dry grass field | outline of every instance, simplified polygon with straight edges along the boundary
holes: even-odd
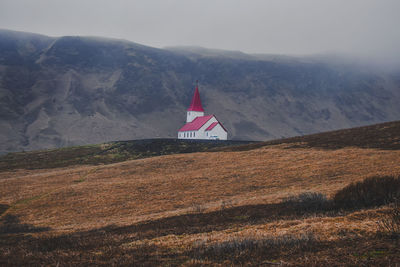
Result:
[[[55,168],[5,170],[0,173],[0,265],[52,265],[56,266],[97,265],[134,265],[145,266],[164,265],[203,266],[250,265],[319,266],[325,264],[332,266],[400,266],[400,239],[382,228],[379,222],[394,210],[392,205],[342,208],[308,208],[287,200],[306,192],[314,192],[326,196],[328,202],[343,188],[352,183],[362,181],[369,177],[400,176],[400,122],[329,133],[300,138],[220,149],[213,152],[167,155],[100,165],[77,165]]]

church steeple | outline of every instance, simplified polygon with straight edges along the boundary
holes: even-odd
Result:
[[[191,122],[192,121],[197,117],[204,116],[204,110],[202,106],[198,88],[198,81],[196,81],[196,85],[194,94],[190,105],[187,111],[187,122]]]
[[[201,101],[198,88],[198,81],[196,81],[196,85],[195,90],[190,106],[187,111],[197,111],[204,112]]]

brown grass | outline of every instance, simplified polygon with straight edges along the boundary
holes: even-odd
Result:
[[[348,147],[334,150],[295,148],[282,144],[245,151],[233,152],[211,152],[163,156],[98,166],[82,166],[37,170],[21,170],[0,173],[0,228],[10,222],[20,227],[12,233],[6,234],[0,244],[0,263],[10,264],[10,259],[23,261],[72,264],[78,257],[83,262],[99,265],[110,263],[113,258],[121,260],[115,264],[141,263],[151,265],[157,263],[194,266],[205,264],[258,264],[264,261],[271,261],[288,264],[314,265],[325,264],[335,265],[334,256],[338,264],[393,263],[399,260],[398,246],[377,235],[378,227],[377,222],[387,207],[331,214],[325,213],[302,212],[279,203],[287,197],[305,192],[318,192],[331,197],[341,188],[370,176],[400,176],[400,151]],[[281,244],[280,251],[273,247],[269,256],[253,250],[240,254],[237,259],[219,258],[206,253],[219,243],[235,240],[265,240],[256,244],[275,244],[271,240],[289,235],[295,239],[303,233],[312,233],[316,240],[298,246],[290,253],[290,242]],[[340,250],[340,246],[350,248],[356,244],[353,254]],[[26,257],[13,258],[12,254],[19,255],[28,250]],[[383,250],[378,256],[373,253],[379,249]],[[203,253],[198,251],[200,243]],[[340,259],[341,252],[346,254]]]
[[[202,204],[210,210],[218,209],[222,201],[228,199],[238,205],[279,202],[286,196],[306,191],[314,191],[329,195],[351,182],[358,181],[370,176],[400,175],[400,151],[382,151],[371,149],[348,148],[339,150],[329,151],[314,149],[284,149],[278,146],[243,152],[195,153],[197,154],[165,156],[95,167],[81,167],[51,170],[19,171],[12,173],[2,173],[3,177],[0,181],[0,202],[11,206],[11,210],[23,220],[42,226],[50,226],[53,230],[83,229],[98,228],[109,224],[126,225],[142,220],[186,213],[193,205]]]

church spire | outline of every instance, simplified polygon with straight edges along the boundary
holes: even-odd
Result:
[[[194,94],[189,108],[188,107],[188,111],[197,111],[204,112],[204,110],[201,103],[198,87],[198,81],[196,81],[196,86]]]

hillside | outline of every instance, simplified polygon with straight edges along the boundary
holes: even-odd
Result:
[[[102,165],[74,165],[59,168],[21,169],[1,172],[0,185],[0,264],[13,265],[39,264],[68,266],[73,265],[153,265],[216,266],[222,265],[345,266],[386,266],[400,264],[399,239],[382,228],[378,222],[390,215],[393,209],[391,205],[372,204],[337,206],[337,193],[353,182],[359,182],[369,177],[378,177],[376,183],[367,187],[371,194],[378,193],[379,181],[385,181],[400,176],[399,121],[366,127],[343,130],[283,140],[213,149],[214,151],[157,156]],[[400,196],[400,177],[398,182],[385,187]]]
[[[63,167],[78,165],[93,165],[106,164],[163,155],[199,152],[211,151],[216,148],[223,147],[236,146],[256,142],[246,141],[240,141],[192,140],[165,139],[147,139],[143,140],[120,141],[94,145],[71,147],[50,150],[10,153],[4,156],[0,156],[0,171],[19,169],[37,169]]]
[[[4,30],[0,30],[0,153],[27,150],[36,150],[107,142],[111,141],[156,138],[175,138],[177,129],[181,127],[185,119],[185,111],[190,101],[195,80],[200,80],[200,92],[206,112],[216,114],[229,132],[229,138],[237,140],[267,140],[396,120],[400,119],[400,86],[399,71],[387,72],[368,66],[352,63],[348,60],[305,57],[300,58],[269,55],[249,55],[240,52],[188,47],[158,49],[123,40],[78,36],[52,37]]]

